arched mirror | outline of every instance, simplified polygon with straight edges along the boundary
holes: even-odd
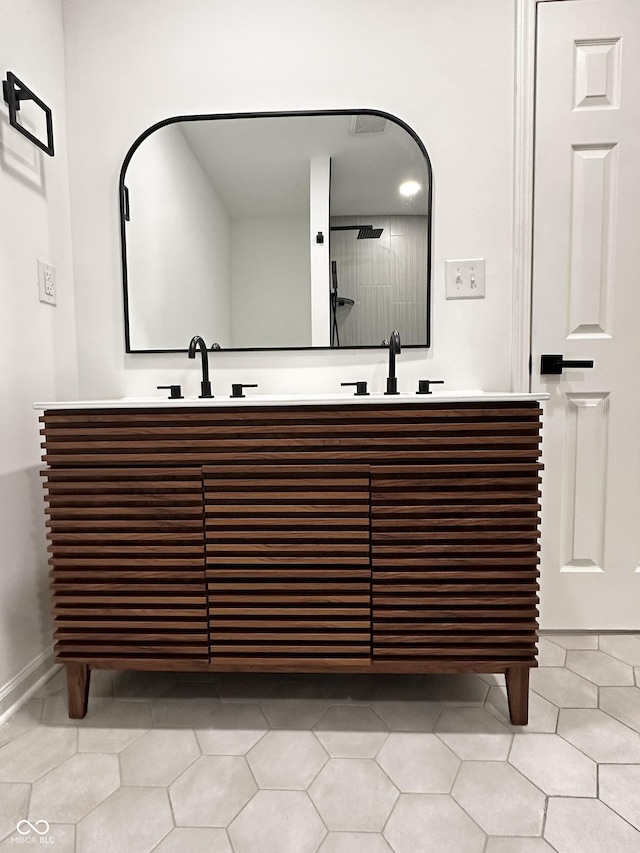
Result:
[[[181,116],[155,124],[138,138],[125,157],[120,179],[120,199],[126,352],[184,352],[194,333],[229,350],[378,347],[394,328],[400,331],[403,346],[429,347],[432,173],[427,151],[415,133],[401,120],[376,110]]]

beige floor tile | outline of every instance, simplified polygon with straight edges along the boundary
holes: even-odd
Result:
[[[599,642],[599,646],[600,650],[632,666],[640,666],[640,639],[637,635],[631,634],[622,634],[614,635],[600,635]]]
[[[462,763],[452,790],[452,796],[487,833],[493,835],[536,836],[542,833],[545,798],[544,794],[509,764],[504,762],[474,762]]]
[[[219,700],[210,697],[198,698],[194,696],[179,698],[166,698],[164,696],[153,701],[150,706],[155,726],[166,726],[174,728],[193,728],[199,726],[212,710],[219,704]]]
[[[198,828],[176,827],[153,849],[153,853],[233,853],[226,830],[218,828]]]
[[[113,685],[115,680],[119,679],[120,673],[115,670],[92,669],[90,673],[90,693],[99,696],[110,697],[114,697],[114,690]]]
[[[27,811],[31,787],[27,783],[0,783],[0,839],[10,834],[17,835],[16,828],[18,822],[27,817]]]
[[[75,853],[75,836],[76,830],[75,825],[66,825],[49,823],[49,829],[43,837],[47,839],[46,845],[40,843],[37,832],[29,831],[27,836],[21,836],[17,831],[8,836],[0,845],[0,853],[14,853],[18,850],[50,850],[56,853]],[[35,843],[24,842],[24,839],[29,837],[38,839]],[[45,828],[41,826],[37,828]]]
[[[309,799],[306,793],[297,791],[260,791],[242,811],[230,826],[228,831],[235,853],[299,853],[314,853],[327,832]]]
[[[491,687],[484,707],[489,713],[494,714],[508,727],[510,731],[530,733],[534,732],[547,733],[554,733],[556,729],[559,708],[533,691],[529,691],[529,709],[528,724],[524,726],[513,726],[510,721],[506,688]]]
[[[640,831],[640,764],[628,764],[626,765],[604,765],[599,767],[599,799]]]
[[[304,731],[283,731],[275,730],[267,733],[247,754],[247,760],[260,789],[299,790],[306,790],[328,759],[327,754],[312,732]]]
[[[120,702],[116,701],[92,717],[81,720],[78,729],[78,752],[114,753],[119,752],[140,737],[149,729],[153,727],[153,721],[149,704],[140,702]]]
[[[444,710],[438,721],[434,731],[445,744],[462,760],[507,760],[513,736],[508,728],[496,718],[481,708],[473,707],[449,707]]]
[[[593,797],[597,796],[597,764],[558,735],[550,734],[519,734],[514,736],[513,746],[508,761],[519,771],[548,795]]]
[[[356,705],[332,705],[323,715],[314,727],[315,735],[331,757],[349,757],[374,758],[388,735],[388,726],[370,708]]]
[[[78,721],[79,729],[119,729],[124,728],[147,729],[154,726],[149,703],[145,702],[114,701],[95,714]]]
[[[174,826],[167,792],[165,788],[121,787],[77,824],[76,833],[76,853],[150,853]]]
[[[199,827],[226,827],[257,791],[254,779],[244,758],[237,756],[203,756],[188,768],[169,788],[169,792],[177,825]]]
[[[147,701],[162,695],[178,682],[175,673],[156,671],[127,671],[118,673],[113,680],[113,686],[115,698],[120,701],[140,700]]]
[[[556,643],[549,640],[544,637],[540,637],[537,644],[538,648],[537,660],[540,667],[552,666],[555,667],[561,667],[565,665],[566,653],[566,649]]]
[[[69,718],[67,697],[66,692],[51,695],[45,699],[42,714],[42,725],[57,726],[63,725],[78,726],[79,720]],[[87,720],[108,706],[113,702],[113,697],[109,696],[105,696],[95,695],[90,692],[88,701],[87,714],[84,719]]]
[[[126,786],[145,786],[149,787],[169,785],[201,755],[197,741],[193,731],[187,730],[158,729],[147,732],[120,753],[120,765],[122,784]]]
[[[373,711],[394,731],[421,732],[431,732],[444,708],[441,703],[428,701],[376,700],[371,706]]]
[[[545,667],[531,670],[530,681],[531,689],[559,707],[597,707],[598,689],[595,685],[576,674],[564,668]]]
[[[329,702],[318,686],[293,682],[279,683],[265,700],[261,701],[260,706],[271,727],[281,729],[311,729],[329,707]]]
[[[598,649],[598,635],[590,633],[570,634],[565,633],[553,634],[545,634],[542,636],[547,640],[565,649]]]
[[[213,680],[205,681],[183,681],[179,679],[177,683],[162,695],[158,701],[162,701],[170,699],[196,699],[204,701],[208,699],[213,704],[219,703],[219,697]],[[202,673],[204,676],[208,673]]]
[[[326,836],[317,853],[394,853],[381,834],[373,833],[340,833],[332,832]]]
[[[637,853],[640,848],[640,833],[600,801],[595,799],[571,798],[562,797],[549,799],[544,836],[559,853],[628,853]]]
[[[196,731],[196,736],[203,754],[220,755],[243,755],[257,743],[269,729],[269,724],[258,706],[246,703],[222,703],[202,720]]]
[[[97,727],[93,729],[78,729],[78,753],[118,753],[145,734],[146,728],[101,728]]]
[[[552,848],[543,838],[489,837],[485,853],[556,853]]]
[[[582,651],[571,650],[567,652],[566,667],[579,675],[600,686],[625,686],[634,685],[633,671],[632,667],[601,651],[592,650]]]
[[[404,675],[388,675],[381,677],[379,687],[375,697],[375,701],[429,701],[431,697],[429,695],[431,687],[425,684],[425,676],[408,674]]]
[[[336,674],[323,677],[319,685],[325,697],[335,702],[343,702],[353,704],[372,702],[382,685],[382,677],[363,674],[344,675]]]
[[[473,821],[450,796],[433,794],[402,794],[399,799],[383,832],[384,836],[396,853],[428,853],[482,853],[485,843],[485,835]]]
[[[378,754],[377,761],[401,792],[406,793],[449,793],[459,767],[460,762],[456,755],[433,733],[391,733]]]
[[[93,671],[89,714],[82,722],[67,719],[65,674],[58,675],[0,731],[0,853],[17,849],[12,837],[18,819],[68,821],[54,824],[58,853],[183,853],[356,853],[627,853],[640,853],[640,688],[631,685],[630,674],[640,675],[635,636],[617,635],[592,635],[543,637],[540,643],[540,669],[531,672],[530,725],[516,728],[509,723],[503,676],[489,674],[453,676],[359,676],[304,673],[278,674],[208,673],[153,674]],[[540,838],[546,790],[551,797],[548,826],[558,845]],[[161,832],[137,820],[156,809]],[[594,764],[600,761],[599,802],[595,799]],[[75,852],[73,818],[88,812],[78,823],[78,848]],[[2,778],[10,767],[30,778]],[[233,848],[228,833],[232,825],[240,846]],[[170,807],[173,800],[180,825],[174,828]],[[126,699],[113,700],[113,681]],[[259,702],[269,709],[273,730],[262,711]],[[77,733],[77,750],[67,738]],[[170,784],[171,798],[162,797]]]
[[[56,767],[76,752],[78,737],[76,728],[66,727],[51,728],[40,725],[26,732],[0,749],[0,782],[33,782]]]
[[[640,689],[636,687],[602,687],[600,691],[599,707],[603,711],[636,731],[640,732]]]
[[[40,724],[44,701],[40,699],[31,699],[16,712],[0,729],[0,747],[11,741]]]
[[[76,823],[120,787],[120,779],[117,755],[75,754],[35,783],[33,787],[29,808],[29,820],[45,819],[65,824]]]
[[[505,687],[505,678],[504,673],[484,673],[482,672],[477,674],[478,677],[491,687],[498,686]]]
[[[427,675],[424,680],[425,698],[445,704],[477,704],[483,702],[490,687],[474,673],[461,673],[453,675],[447,674]]]
[[[267,697],[276,684],[277,680],[275,675],[268,673],[224,673],[216,679],[216,690],[221,700],[236,703],[248,702],[253,703],[258,702]]]
[[[324,767],[309,788],[309,794],[329,830],[338,831],[380,832],[384,825],[398,796],[398,791],[375,761],[368,759],[331,759]]]
[[[621,763],[640,762],[640,734],[629,728],[598,709],[561,709],[559,715],[558,734],[586,754],[599,763]]]

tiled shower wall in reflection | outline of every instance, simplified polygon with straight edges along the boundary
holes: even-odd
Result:
[[[364,216],[331,217],[330,225],[364,224],[384,229],[379,239],[357,239],[357,231],[331,231],[330,255],[337,263],[338,295],[354,300],[354,306],[339,306],[337,314],[340,346],[376,346],[389,336],[393,329],[399,329],[403,344],[426,345],[427,216]]]

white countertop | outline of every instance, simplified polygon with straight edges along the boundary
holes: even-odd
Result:
[[[41,410],[81,409],[125,409],[226,407],[231,406],[288,406],[292,405],[387,404],[463,403],[543,401],[549,398],[549,393],[483,392],[479,390],[439,390],[427,395],[413,392],[401,392],[396,395],[386,395],[381,392],[373,392],[366,396],[355,396],[352,392],[331,394],[286,394],[262,395],[247,393],[243,399],[220,395],[210,398],[186,397],[182,399],[171,399],[165,396],[141,397],[129,397],[107,400],[89,400],[38,402],[34,403],[34,409]]]

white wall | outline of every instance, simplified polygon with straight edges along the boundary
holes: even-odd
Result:
[[[132,349],[186,348],[192,336],[198,332],[208,342],[218,341],[223,346],[231,345],[229,219],[223,205],[178,124],[171,124],[152,133],[134,153],[126,171],[125,181],[129,194],[130,219],[126,224],[130,338]]]
[[[232,343],[234,347],[278,346],[309,346],[311,342],[311,311],[308,239],[309,235],[309,215],[284,217],[263,217],[252,219],[234,219],[231,223],[231,245]],[[223,340],[205,337],[207,344],[218,340],[224,348]]]
[[[400,388],[412,388],[418,377],[446,379],[449,388],[507,389],[509,384],[511,317],[513,108],[515,3],[511,0],[323,0],[181,0],[64,0],[73,224],[81,395],[87,397],[154,393],[156,384],[183,381],[188,393],[198,393],[197,363],[180,356],[124,356],[117,188],[120,165],[133,140],[148,126],[170,115],[192,113],[376,107],[399,116],[420,135],[431,155],[435,182],[434,212],[433,349],[403,352],[397,362]],[[351,353],[302,352],[295,355],[218,353],[213,368],[214,393],[249,370],[264,392],[334,390],[342,380],[369,379],[380,390],[386,374],[385,354],[375,351]],[[487,299],[444,302],[444,259],[486,257]]]
[[[11,70],[52,108],[56,156],[50,159],[8,124],[8,109],[0,102],[0,343],[0,548],[0,575],[3,583],[0,598],[0,715],[13,698],[7,693],[33,665],[37,667],[52,644],[49,610],[48,575],[40,468],[39,423],[31,405],[37,400],[75,397],[78,392],[76,365],[74,305],[65,118],[64,59],[61,4],[56,0],[2,0],[0,7],[0,70]],[[57,308],[38,302],[37,258],[55,265],[57,274],[58,300]]]

